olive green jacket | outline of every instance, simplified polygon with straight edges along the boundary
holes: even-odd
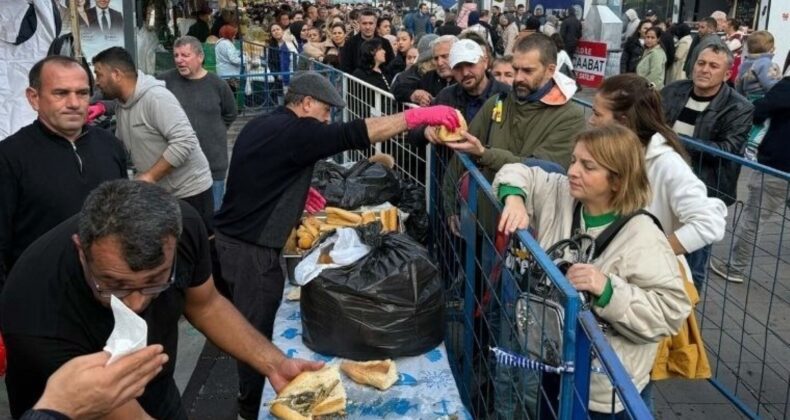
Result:
[[[493,96],[486,102],[469,125],[469,132],[480,140],[486,147],[486,151],[477,161],[478,166],[487,180],[492,180],[496,172],[505,164],[522,162],[525,158],[535,158],[554,162],[568,168],[575,136],[585,128],[583,108],[570,101],[576,90],[575,81],[556,71],[554,78],[555,85],[540,101],[529,103],[519,103],[513,92],[506,95]],[[457,157],[453,155],[445,172],[443,182],[444,206],[447,215],[454,215],[458,213],[458,181],[465,170]],[[501,108],[501,115],[496,115]]]

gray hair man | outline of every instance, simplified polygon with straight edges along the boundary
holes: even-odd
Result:
[[[124,305],[143,319],[147,326],[147,344],[162,344],[169,361],[138,397],[112,410],[110,416],[117,418],[140,418],[187,419],[173,376],[176,357],[179,319],[183,316],[217,346],[267,376],[275,389],[281,389],[301,371],[319,369],[323,363],[288,358],[250,325],[228,301],[217,292],[212,279],[207,232],[201,218],[193,208],[156,185],[138,181],[118,180],[102,184],[89,195],[80,213],[59,225],[30,247],[9,277],[2,298],[2,329],[8,352],[9,367],[7,381],[11,413],[16,419],[33,406],[44,390],[48,377],[70,359],[102,350],[115,328],[112,306]]]
[[[695,61],[691,80],[676,81],[664,87],[661,92],[664,111],[667,121],[678,134],[695,138],[707,145],[737,155],[742,155],[751,126],[754,108],[750,102],[725,83],[730,76],[732,64],[734,60],[732,52],[724,44],[714,43],[703,48]],[[729,206],[736,201],[736,191],[740,165],[730,160],[705,158],[699,151],[689,150],[692,162],[702,162],[696,169],[698,177],[708,186],[708,195],[719,198]],[[694,282],[698,290],[702,290],[711,249],[710,245],[687,255],[687,260],[691,269]]]
[[[224,192],[224,185],[229,163],[227,137],[227,130],[237,116],[236,102],[233,93],[227,83],[214,74],[206,71],[203,67],[204,55],[202,44],[193,36],[184,36],[174,40],[173,53],[176,68],[168,71],[157,76],[177,98],[197,136],[200,146],[208,161],[213,181],[212,188],[214,211],[219,210]]]
[[[453,44],[458,41],[458,38],[452,35],[446,35],[438,37],[430,43],[432,58],[435,69],[426,73],[421,79],[419,85],[419,89],[427,92],[434,98],[444,88],[454,83],[452,69],[449,63],[449,58],[450,50]]]
[[[692,79],[695,64],[701,51],[711,45],[725,45],[722,39],[716,33],[718,24],[715,18],[711,17],[706,17],[698,25],[698,33],[692,42],[684,68],[688,79]]]

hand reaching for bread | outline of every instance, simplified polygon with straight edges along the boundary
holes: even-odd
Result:
[[[450,148],[458,152],[462,152],[476,157],[482,156],[485,152],[485,148],[482,144],[479,139],[472,135],[467,132],[463,132],[462,136],[465,141],[448,142],[444,144]]]

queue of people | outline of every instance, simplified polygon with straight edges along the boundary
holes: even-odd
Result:
[[[773,62],[773,36],[762,30],[743,38],[736,21],[725,19],[726,39],[717,36],[718,20],[705,18],[693,37],[684,23],[665,28],[628,10],[621,75],[608,78],[595,94],[590,121],[572,100],[578,89],[572,75],[574,50],[581,36],[581,23],[570,9],[561,23],[556,16],[466,9],[463,18],[449,13],[439,23],[424,4],[408,15],[307,4],[301,9],[282,8],[272,15],[266,60],[284,91],[281,107],[250,122],[241,132],[229,160],[226,133],[237,114],[233,91],[239,88],[204,70],[201,40],[187,35],[174,42],[175,70],[153,77],[138,72],[130,55],[120,47],[107,49],[93,58],[96,83],[106,99],[117,101],[115,135],[89,125],[89,75],[78,61],[60,56],[45,57],[30,72],[27,96],[39,119],[0,143],[0,262],[2,333],[9,353],[8,390],[12,416],[106,414],[123,417],[187,418],[173,379],[178,319],[182,316],[238,361],[240,417],[257,419],[265,378],[278,391],[302,371],[320,369],[321,363],[288,358],[271,343],[274,318],[286,282],[278,261],[288,234],[304,210],[315,162],[345,150],[364,149],[404,131],[410,144],[421,146],[429,142],[472,157],[505,207],[500,220],[491,227],[507,233],[533,226],[544,248],[566,237],[574,225],[595,238],[619,218],[630,218],[600,258],[570,267],[566,275],[577,290],[591,293],[594,312],[613,329],[607,336],[648,406],[652,402],[650,373],[660,340],[675,334],[693,310],[685,281],[702,291],[708,267],[728,281],[742,282],[760,220],[759,212],[748,211],[732,264],[710,260],[710,247],[723,238],[728,207],[735,202],[740,166],[732,162],[713,163],[684,148],[678,136],[692,136],[709,146],[739,156],[750,143],[756,160],[785,172],[789,156],[781,141],[787,135],[789,78]],[[325,77],[311,71],[292,76],[294,52],[309,55],[418,107],[394,115],[330,124],[331,110],[347,104]],[[152,346],[105,368],[101,350],[112,329],[111,299],[118,299],[146,320]],[[458,210],[461,164],[453,156],[441,182],[445,214],[452,233],[460,234]],[[227,22],[218,29],[218,76],[238,75],[241,53],[233,44],[237,27]],[[591,388],[590,417],[610,415],[611,385],[594,379]],[[768,193],[774,208],[782,204],[787,185],[752,180],[749,186],[749,203]],[[470,125],[463,142],[442,144],[436,128],[458,128],[457,108]],[[208,13],[203,9],[192,35],[207,33]],[[66,376],[86,379],[65,392],[58,384]],[[84,402],[80,395],[108,382],[94,401]],[[228,298],[218,292],[214,278],[228,282]],[[753,125],[764,128],[762,143],[752,139]],[[139,172],[128,181],[127,155]],[[645,208],[657,219],[636,214]],[[696,173],[688,163],[702,162]]]

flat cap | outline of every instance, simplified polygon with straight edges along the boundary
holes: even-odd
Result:
[[[336,88],[331,84],[327,78],[316,72],[312,71],[307,71],[299,73],[291,79],[288,89],[290,92],[311,97],[334,107],[345,107],[346,103],[338,92]]]

